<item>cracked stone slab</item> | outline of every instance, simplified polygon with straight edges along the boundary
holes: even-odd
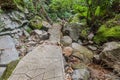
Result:
[[[49,31],[49,32],[51,35],[49,40],[41,45],[40,45],[34,49],[34,50],[29,53],[23,58],[21,60],[18,64],[17,66],[10,77],[9,78],[8,80],[64,80],[64,69],[62,53],[62,48],[59,46],[55,44],[52,44],[60,41],[60,34],[61,26],[57,24],[54,24],[52,28]]]
[[[64,71],[62,55],[62,50],[60,46],[54,45],[46,45],[44,44],[39,46],[31,52],[26,55],[19,63],[16,68],[13,72],[13,73],[9,79],[10,80],[28,80],[26,79],[30,80],[55,80],[55,78],[61,78],[61,80],[64,80]],[[39,78],[37,79],[37,77],[41,77]]]

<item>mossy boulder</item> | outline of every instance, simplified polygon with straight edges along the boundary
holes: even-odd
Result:
[[[84,63],[88,63],[92,62],[92,61],[94,54],[93,52],[84,46],[80,45],[77,43],[72,43],[72,45],[71,45],[73,49],[73,55],[72,53],[73,56],[78,58],[82,60]]]
[[[8,64],[6,69],[4,73],[0,79],[1,80],[8,80],[9,77],[12,73],[19,61],[20,60],[17,60],[13,61]]]
[[[41,29],[43,25],[42,26],[42,21],[41,17],[37,16],[34,17],[34,18],[30,20],[30,24],[31,28],[36,29]]]
[[[99,44],[99,43],[107,41],[112,39],[116,39],[120,40],[120,15],[116,15],[115,18],[111,19],[101,26],[98,30],[94,38],[94,41]]]

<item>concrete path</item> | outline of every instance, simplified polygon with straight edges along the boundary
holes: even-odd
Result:
[[[54,24],[52,28],[49,31],[49,32],[51,35],[49,40],[41,45],[40,45],[31,52],[29,53],[22,59],[21,60],[18,64],[17,66],[8,80],[64,80],[64,69],[63,62],[62,51],[61,47],[56,44],[59,40],[60,42],[60,36],[61,30],[60,32],[61,26],[57,24]]]

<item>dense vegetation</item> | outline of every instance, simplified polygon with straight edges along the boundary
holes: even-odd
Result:
[[[25,30],[29,33],[33,30],[36,29],[41,29],[43,26],[42,22],[43,20],[50,23],[51,24],[54,22],[60,22],[60,25],[62,22],[62,26],[66,27],[66,25],[69,27],[73,26],[72,27],[72,30],[75,32],[79,33],[78,37],[83,44],[83,46],[85,42],[85,45],[90,43],[91,40],[91,44],[93,43],[98,46],[108,41],[116,41],[120,40],[120,0],[0,0],[0,13],[8,12],[12,10],[12,11],[15,10],[25,13],[25,16],[27,19],[29,21],[24,24],[28,23],[27,27],[28,26],[29,28]],[[3,75],[2,77],[6,79],[9,77],[15,67],[18,62],[19,61],[14,61],[7,65],[8,69],[6,69],[6,71]],[[93,35],[92,39],[87,38],[90,34],[94,34]],[[0,22],[0,26],[3,25],[5,25]],[[76,40],[72,40],[77,42],[78,39]],[[74,26],[75,28],[75,30],[73,30]],[[0,80],[2,80],[2,78],[0,78]],[[67,25],[68,23],[69,25],[69,26]],[[63,33],[64,35],[64,32]],[[7,72],[9,73],[6,73]]]
[[[17,9],[26,13],[30,20],[31,19],[36,16],[35,15],[39,16],[44,19],[51,23],[54,21],[63,20],[64,20],[70,23],[83,23],[90,29],[89,32],[93,32],[95,35],[97,32],[97,37],[94,38],[94,40],[96,43],[100,43],[102,40],[103,42],[112,37],[113,37],[113,34],[115,34],[114,36],[115,39],[117,37],[117,40],[119,36],[115,36],[118,33],[113,33],[115,32],[113,29],[107,29],[107,26],[105,23],[109,22],[108,20],[113,18],[117,15],[119,14],[120,10],[120,1],[118,0],[6,0],[4,1],[0,1],[1,7],[2,9],[9,8],[13,9]],[[103,30],[102,32],[107,30],[111,30],[109,32],[105,32],[105,34],[109,34],[107,35],[99,34],[101,31],[102,30]],[[111,28],[115,26],[115,29],[120,27],[119,23],[120,23],[118,20],[118,25],[111,26]],[[99,37],[98,38],[98,33],[100,37],[101,36],[103,36],[104,37],[101,37],[106,39],[102,39]],[[103,26],[106,27],[106,28],[103,28]],[[108,36],[110,37],[105,37]],[[112,32],[113,30],[114,32]]]

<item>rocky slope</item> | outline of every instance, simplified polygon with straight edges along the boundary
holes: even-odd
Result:
[[[119,62],[120,54],[120,42],[118,41],[109,42],[104,44],[100,46],[94,43],[92,39],[93,39],[94,35],[95,34],[91,33],[88,35],[86,35],[86,32],[83,27],[85,25],[78,23],[70,23],[64,24],[63,21],[57,24],[52,25],[45,21],[41,20],[42,19],[38,16],[30,20],[27,19],[25,14],[18,11],[12,11],[5,13],[1,14],[0,19],[0,76],[4,73],[3,78],[8,78],[11,80],[13,80],[16,78],[11,77],[9,78],[10,75],[5,75],[8,73],[3,71],[5,71],[6,67],[9,68],[7,65],[12,61],[19,59],[20,59],[20,61],[18,65],[14,71],[16,73],[17,70],[24,70],[24,67],[25,67],[23,64],[27,65],[28,65],[33,68],[35,68],[33,64],[30,65],[29,62],[24,63],[21,65],[23,68],[19,69],[18,69],[20,64],[22,63],[22,59],[24,62],[24,58],[26,61],[26,57],[30,59],[31,60],[33,59],[38,66],[39,69],[39,64],[44,64],[48,65],[49,61],[46,62],[42,61],[42,57],[46,56],[40,50],[44,47],[39,47],[41,45],[50,45],[44,48],[47,50],[46,54],[49,53],[53,54],[48,56],[54,56],[56,55],[51,53],[57,53],[61,55],[62,53],[64,60],[63,58],[64,63],[64,69],[65,73],[61,72],[65,74],[65,80],[119,80],[120,78],[120,60]],[[56,50],[52,45],[56,45],[61,47],[62,48],[62,52]],[[33,74],[34,76],[40,73],[42,71],[39,71],[34,74],[30,73],[25,73],[30,75],[29,79]],[[47,42],[46,40],[50,40],[51,43]],[[63,65],[59,64],[58,68],[60,66],[63,67]],[[36,57],[35,59],[31,58],[35,56]],[[56,79],[59,80],[63,80],[60,78]],[[59,25],[62,25],[62,30],[61,28]],[[37,52],[38,47],[40,48]],[[39,80],[40,78],[39,79],[35,79],[35,80]],[[48,68],[49,70],[49,66],[47,66]],[[50,77],[51,79],[51,75],[49,75]],[[52,74],[52,78],[54,77]],[[51,28],[56,27],[53,29]],[[62,56],[57,56],[60,57]]]

